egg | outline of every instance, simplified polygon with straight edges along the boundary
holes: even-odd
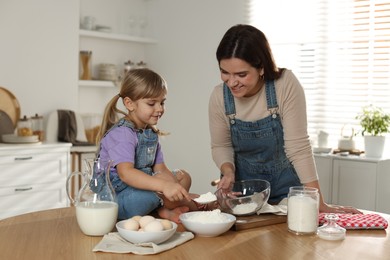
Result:
[[[140,220],[142,216],[137,215],[135,216],[134,216],[130,219],[133,219],[137,221],[138,223],[139,221]]]
[[[156,219],[152,216],[148,215],[144,216],[142,216],[139,220],[140,227],[144,229],[148,223],[149,223],[155,220]]]
[[[162,227],[163,225],[164,230],[168,230],[172,228],[173,226],[171,222],[172,221],[170,221],[166,219],[162,219],[161,221]]]
[[[163,230],[164,228],[161,222],[157,220],[154,220],[150,222],[144,227],[144,231],[147,232],[158,232]]]
[[[139,227],[139,225],[138,221],[137,221],[133,219],[128,219],[124,224],[124,228],[128,230],[137,231],[138,231]]]

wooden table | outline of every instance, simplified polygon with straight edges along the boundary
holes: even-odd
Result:
[[[238,231],[230,231],[218,237],[211,238],[197,237],[175,248],[156,255],[144,256],[129,254],[117,254],[91,251],[103,237],[90,237],[83,234],[80,230],[76,221],[74,207],[64,208],[31,213],[6,219],[0,221],[0,259],[12,260],[17,259],[51,259],[81,260],[98,259],[171,259],[246,259],[351,259],[390,259],[390,239],[389,230],[375,230],[347,231],[346,239],[341,241],[329,241],[321,239],[315,235],[305,236],[297,236],[287,231],[286,223]],[[389,221],[390,215],[383,215]],[[181,224],[178,231],[183,231]]]

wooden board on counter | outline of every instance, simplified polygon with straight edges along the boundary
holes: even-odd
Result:
[[[285,215],[277,215],[269,213],[267,214],[256,215],[246,216],[237,216],[237,218],[236,222],[233,227],[233,230],[243,230],[258,227],[283,223],[287,222],[287,216]]]

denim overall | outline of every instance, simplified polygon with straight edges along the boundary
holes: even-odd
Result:
[[[146,215],[162,205],[160,198],[156,194],[154,191],[142,190],[129,186],[121,180],[117,174],[113,173],[111,168],[110,175],[110,179],[118,200],[118,219],[126,219],[136,215]],[[114,128],[119,127],[127,127],[136,131],[138,142],[136,149],[135,161],[134,166],[137,169],[142,171],[151,176],[154,174],[152,168],[154,164],[158,142],[158,135],[151,129],[139,130],[135,129],[133,123],[121,118],[118,123],[113,126],[105,135]]]
[[[224,93],[225,114],[229,117],[232,144],[234,149],[234,157],[236,170],[235,175],[236,181],[251,179],[263,179],[269,181],[271,185],[271,193],[268,203],[275,204],[287,196],[289,191],[289,186],[298,186],[302,185],[293,166],[287,158],[284,148],[284,143],[283,128],[279,114],[274,83],[273,81],[266,81],[266,94],[267,108],[271,113],[268,117],[252,122],[247,122],[235,118],[235,107],[234,98],[229,88],[225,85],[223,89]]]

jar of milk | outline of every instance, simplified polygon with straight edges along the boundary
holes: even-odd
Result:
[[[76,211],[76,216],[79,227],[84,234],[91,236],[102,236],[112,231],[117,221],[118,210],[118,206],[114,190],[111,184],[109,176],[112,162],[111,160],[102,160],[98,158],[96,159],[85,159],[86,171],[82,173],[78,172],[74,172],[68,177],[66,187],[67,193],[71,201],[75,205]],[[83,183],[81,188],[76,195],[74,200],[69,189],[71,185],[70,181],[73,177],[77,177],[82,175]]]
[[[319,202],[319,196],[318,189],[314,188],[299,186],[290,187],[288,197],[287,219],[288,225],[288,230],[298,235],[312,234],[316,233],[318,226]]]

